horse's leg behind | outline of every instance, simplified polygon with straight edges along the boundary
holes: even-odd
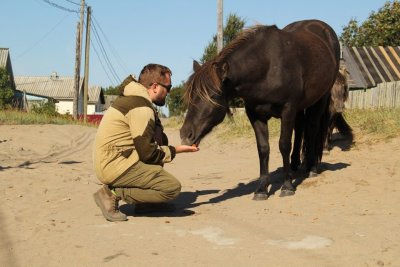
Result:
[[[322,158],[324,144],[325,142],[328,129],[329,119],[329,108],[328,103],[330,97],[330,93],[328,93],[324,96],[313,105],[306,109],[305,115],[306,117],[306,122],[304,134],[305,148],[306,172],[309,172],[309,177],[314,177],[318,175],[318,166]]]
[[[297,113],[294,131],[294,140],[292,152],[291,157],[291,168],[293,171],[297,171],[301,163],[301,150],[303,141],[304,125],[305,116],[304,114],[304,110],[301,110],[301,111]]]
[[[292,183],[292,173],[290,163],[290,157],[291,147],[292,143],[291,142],[293,130],[295,128],[296,120],[296,110],[291,104],[287,104],[283,109],[281,116],[281,130],[279,142],[279,149],[281,153],[283,161],[284,176],[284,181],[281,190],[280,197],[295,195],[295,189]]]
[[[338,113],[335,121],[335,125],[339,132],[341,134],[349,138],[350,141],[352,142],[354,138],[353,133],[353,131],[351,127],[346,121],[344,117],[343,113]]]
[[[260,171],[259,184],[256,190],[254,195],[253,200],[266,200],[268,197],[268,193],[267,191],[270,184],[269,163],[269,157],[270,149],[269,144],[268,121],[264,122],[259,120],[255,118],[251,111],[246,108],[246,112],[255,133],[256,138],[259,161]]]
[[[336,126],[336,119],[338,114],[336,113],[332,114],[330,114],[329,123],[328,129],[324,145],[324,151],[326,151],[326,153],[330,153],[329,152],[333,147],[333,143],[332,139],[333,131]]]

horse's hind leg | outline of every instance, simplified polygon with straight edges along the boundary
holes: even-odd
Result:
[[[296,114],[296,119],[294,131],[294,141],[293,148],[291,156],[291,161],[290,166],[293,171],[297,171],[301,163],[301,158],[300,160],[301,154],[301,148],[303,140],[304,124],[305,117],[304,114],[304,110],[301,111]]]
[[[306,125],[304,134],[305,144],[306,171],[309,172],[309,177],[314,177],[318,175],[318,166],[322,158],[323,150],[327,132],[328,131],[329,115],[329,111],[327,105],[327,101],[329,100],[330,94],[329,93],[312,106],[306,109]]]

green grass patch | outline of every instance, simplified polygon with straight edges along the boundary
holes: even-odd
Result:
[[[379,141],[386,141],[395,138],[400,137],[400,108],[395,109],[354,109],[345,111],[345,118],[354,131],[356,143],[373,143]],[[83,125],[93,127],[97,127],[97,125],[90,123],[85,123],[79,120],[75,120],[69,115],[52,115],[33,113],[29,113],[12,110],[0,110],[0,124],[6,125],[27,124],[70,124]],[[225,139],[236,137],[253,137],[254,133],[246,114],[235,113],[232,117],[226,117],[223,122],[215,128],[212,134],[216,134],[218,138]],[[163,118],[162,121],[164,126],[170,128],[179,129],[182,125],[184,120],[182,116],[177,117]],[[269,129],[270,137],[278,137],[280,133],[280,120],[273,118],[269,120]]]
[[[5,125],[18,125],[41,124],[56,124],[63,125],[67,124],[82,125],[94,127],[96,125],[89,123],[85,123],[79,120],[75,120],[69,115],[52,115],[37,113],[31,113],[14,110],[0,110],[0,124]]]
[[[360,109],[346,110],[344,115],[346,120],[353,129],[356,143],[373,143],[380,140],[382,141],[389,140],[393,138],[400,137],[400,108],[395,109]],[[246,114],[234,114],[232,118],[227,116],[222,123],[215,128],[212,134],[216,134],[220,139],[228,139],[234,137],[245,137],[254,136],[254,133]],[[273,118],[268,121],[270,137],[278,137],[280,133],[280,120]],[[164,119],[163,124],[167,127],[179,129],[183,123],[183,117],[172,117],[170,118]]]

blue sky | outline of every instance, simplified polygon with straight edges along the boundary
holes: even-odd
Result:
[[[173,73],[172,82],[176,85],[186,80],[192,71],[192,61],[200,59],[205,48],[216,32],[217,26],[217,0],[86,0],[87,5],[91,6],[95,26],[100,42],[98,42],[92,29],[91,36],[89,84],[106,87],[116,85],[130,73],[138,75],[143,66],[149,63],[158,63],[170,67]],[[46,76],[56,71],[60,76],[74,76],[75,52],[76,28],[79,17],[76,13],[68,12],[51,5],[44,0],[1,0],[0,33],[0,47],[9,48],[15,76]],[[260,23],[269,25],[274,24],[281,28],[293,21],[307,19],[320,19],[331,25],[339,36],[352,17],[361,22],[365,21],[372,11],[376,11],[384,5],[385,0],[337,0],[333,1],[313,0],[282,0],[278,1],[260,0],[224,0],[224,21],[230,13],[234,13],[246,21],[248,26]],[[68,9],[78,10],[80,0],[46,0]],[[109,64],[107,64],[104,54],[108,56]],[[100,44],[105,48],[103,53]]]

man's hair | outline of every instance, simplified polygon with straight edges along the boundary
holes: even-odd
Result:
[[[154,83],[165,83],[166,78],[165,78],[167,73],[168,74],[172,77],[172,73],[171,70],[167,67],[162,65],[156,64],[149,64],[145,66],[144,66],[139,76],[139,83],[140,83],[147,88],[148,88]]]

